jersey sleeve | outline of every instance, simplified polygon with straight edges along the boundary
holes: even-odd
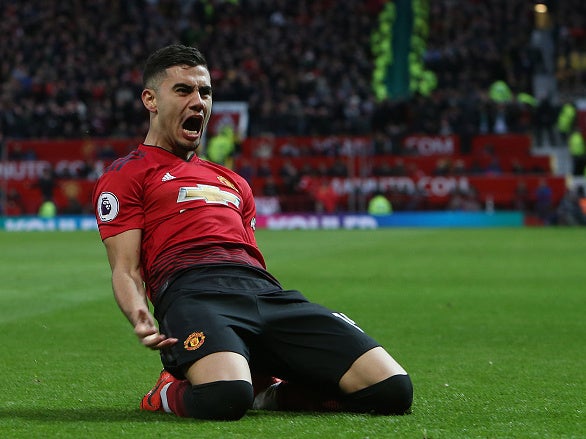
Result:
[[[93,202],[98,227],[102,240],[128,230],[144,228],[144,210],[142,204],[142,185],[140,179],[120,170],[112,170],[103,174],[97,182],[93,194]]]

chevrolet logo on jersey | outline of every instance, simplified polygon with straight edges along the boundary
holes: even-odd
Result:
[[[177,203],[198,200],[203,200],[207,203],[228,205],[228,203],[232,203],[238,209],[241,201],[239,197],[227,191],[222,190],[218,187],[209,185],[199,184],[197,186],[191,187],[180,187]]]

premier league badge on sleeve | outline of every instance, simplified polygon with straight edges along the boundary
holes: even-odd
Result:
[[[113,193],[109,192],[102,192],[98,199],[97,208],[98,216],[102,222],[108,222],[113,220],[117,215],[119,211],[119,203],[117,197]]]

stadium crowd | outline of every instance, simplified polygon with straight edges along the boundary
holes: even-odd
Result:
[[[556,144],[560,139],[555,126],[562,102],[556,98],[531,101],[533,73],[546,67],[531,40],[534,21],[532,0],[496,0],[492,2],[440,0],[429,2],[429,30],[424,57],[425,66],[437,77],[437,87],[428,94],[417,94],[409,99],[376,101],[372,88],[373,59],[370,40],[385,0],[296,0],[131,0],[127,1],[83,0],[56,1],[8,0],[0,2],[0,57],[3,61],[0,68],[0,147],[3,139],[109,137],[141,138],[146,131],[145,111],[138,97],[142,88],[141,68],[146,54],[158,47],[175,42],[198,46],[206,56],[211,70],[215,101],[246,101],[249,106],[249,136],[274,135],[372,135],[380,154],[397,154],[398,139],[410,133],[457,134],[462,140],[462,152],[466,152],[473,135],[487,133],[532,133],[537,142]],[[558,86],[567,95],[584,81],[586,73],[586,27],[581,19],[586,5],[581,0],[553,1],[548,1],[554,20]],[[513,98],[501,104],[491,99],[490,89],[498,80],[507,83]]]
[[[340,133],[360,134],[374,130],[392,133],[410,131],[470,133],[497,129],[490,119],[502,109],[490,107],[486,91],[495,80],[505,80],[514,92],[531,92],[531,77],[540,62],[530,44],[533,21],[532,2],[525,0],[499,0],[490,2],[441,0],[430,2],[429,34],[425,56],[426,67],[437,73],[438,87],[434,93],[406,101],[377,103],[371,90],[372,62],[370,37],[384,1],[282,0],[220,0],[44,1],[21,0],[1,2],[0,45],[2,91],[0,96],[1,130],[5,137],[19,138],[101,136],[141,136],[145,132],[144,113],[137,96],[141,88],[140,70],[146,53],[159,46],[176,41],[199,46],[207,56],[212,71],[215,100],[246,100],[250,105],[250,136],[262,133],[306,135]],[[584,79],[584,24],[578,20],[586,8],[581,0],[558,2],[553,11],[557,19],[560,62],[566,59],[564,83]],[[533,130],[535,123],[550,125],[555,121],[555,102],[524,110],[515,100],[506,107],[507,131]]]

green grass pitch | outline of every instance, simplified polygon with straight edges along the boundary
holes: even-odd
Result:
[[[257,237],[271,270],[287,288],[301,289],[309,298],[345,313],[388,348],[410,373],[416,390],[412,414],[401,418],[346,414],[276,413],[252,411],[239,422],[202,422],[137,410],[142,395],[154,384],[161,366],[157,354],[141,347],[111,296],[109,266],[97,232],[41,233],[0,233],[0,393],[0,438],[145,438],[174,437],[231,438],[586,438],[585,395],[586,337],[586,234],[583,229],[566,228],[516,229],[391,229],[372,231],[257,231]]]

